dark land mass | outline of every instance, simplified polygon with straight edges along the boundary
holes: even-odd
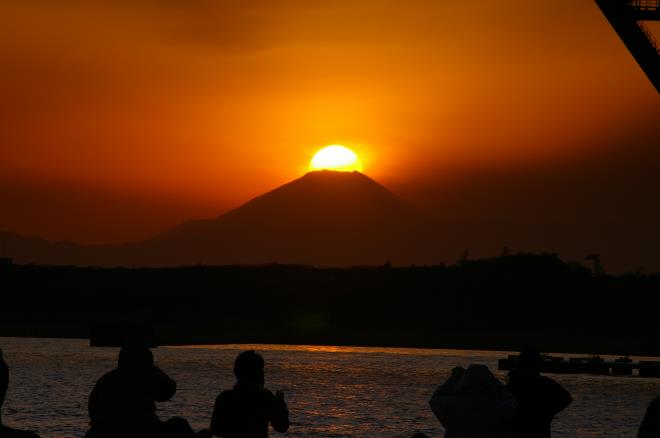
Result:
[[[574,263],[565,263],[553,254],[519,254],[481,260],[467,260],[451,266],[317,268],[295,265],[233,266],[195,266],[172,268],[95,268],[12,265],[0,266],[0,336],[72,337],[87,338],[91,334],[116,335],[125,327],[141,327],[152,330],[159,344],[246,343],[315,344],[516,350],[527,344],[548,351],[614,354],[660,355],[660,320],[657,316],[656,296],[660,290],[660,274],[594,275],[588,268]]]
[[[317,171],[309,173],[214,219],[190,220],[145,241],[119,245],[81,245],[70,242],[49,242],[42,239],[25,237],[10,233],[0,233],[0,256],[11,257],[17,263],[89,266],[175,266],[195,264],[217,265],[274,263],[337,266],[381,264],[388,260],[396,264],[425,263],[441,263],[446,255],[453,261],[469,241],[451,243],[456,230],[446,224],[439,223],[405,202],[365,175],[358,172]]]
[[[299,264],[313,266],[332,266],[381,265],[388,261],[397,266],[454,263],[468,248],[472,256],[499,255],[505,246],[526,252],[549,251],[559,253],[571,259],[580,260],[587,254],[600,253],[605,267],[611,273],[640,268],[630,260],[646,260],[655,268],[656,252],[655,235],[638,223],[612,231],[596,219],[587,229],[573,225],[525,223],[525,212],[520,212],[520,222],[493,223],[450,220],[452,202],[443,208],[448,217],[436,217],[409,204],[369,177],[358,172],[317,171],[309,173],[291,182],[253,199],[233,210],[212,219],[190,220],[144,241],[111,245],[84,245],[66,241],[55,242],[0,231],[0,257],[10,257],[18,264],[62,265],[118,267],[172,267],[197,264],[223,265]],[[461,202],[494,206],[482,198],[470,196]],[[492,190],[486,181],[478,184],[485,196]],[[490,216],[475,213],[475,220]],[[118,215],[117,221],[126,220]]]

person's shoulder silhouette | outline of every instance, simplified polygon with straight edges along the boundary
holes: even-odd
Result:
[[[284,399],[284,394],[279,390],[275,394],[264,388],[264,358],[253,350],[249,350],[239,354],[235,361],[234,370],[237,382],[233,389],[223,391],[216,400],[211,423],[211,430],[214,436],[225,438],[263,438],[268,437],[268,429],[270,424],[276,432],[286,432],[289,427],[288,409]]]
[[[656,438],[660,436],[660,398],[654,398],[649,405],[638,432],[637,438]]]
[[[145,346],[136,344],[123,347],[120,351],[117,368],[107,373],[99,379],[90,394],[88,408],[92,427],[87,437],[95,437],[120,434],[124,436],[149,436],[154,434],[162,436],[193,436],[194,432],[185,420],[177,418],[162,422],[156,414],[156,402],[168,401],[176,392],[176,382],[154,364],[153,353]]]
[[[3,358],[2,351],[0,348],[0,438],[39,438],[39,435],[33,432],[15,429],[4,426],[2,420],[1,409],[5,399],[8,388],[9,380],[9,369]]]
[[[508,387],[518,402],[519,408],[514,420],[514,430],[518,436],[529,438],[550,438],[551,424],[554,417],[568,406],[573,401],[570,393],[554,380],[546,376],[542,376],[540,372],[543,359],[541,353],[532,349],[523,349],[519,355],[517,367],[508,374]]]
[[[135,345],[129,345],[120,350],[117,368],[107,373],[101,377],[93,389],[89,399],[89,412],[92,423],[135,421],[142,422],[155,415],[156,407],[154,402],[167,400],[173,396],[176,391],[176,383],[154,365],[153,355],[148,348]]]
[[[460,367],[454,368],[448,380],[437,388],[429,402],[431,409],[445,429],[446,436],[479,438],[492,437],[502,438],[511,436],[511,422],[516,409],[516,403],[513,397],[503,384],[495,377],[485,365],[473,364],[466,369]]]

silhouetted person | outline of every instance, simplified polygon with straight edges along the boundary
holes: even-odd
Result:
[[[638,432],[637,438],[656,438],[660,437],[660,398],[655,398],[650,404],[647,410]]]
[[[117,368],[101,377],[90,394],[88,408],[92,426],[86,437],[91,438],[117,438],[121,437],[150,438],[181,438],[194,437],[195,433],[186,421],[180,418],[173,418],[167,421],[161,421],[156,414],[156,402],[168,401],[176,393],[176,383],[155,365],[152,353],[147,347],[139,345],[128,345],[120,350]]]
[[[288,411],[282,391],[277,391],[275,395],[270,391],[264,388],[264,358],[253,350],[249,350],[239,354],[235,361],[234,372],[238,381],[233,389],[224,391],[218,396],[216,400],[211,423],[211,430],[214,436],[225,438],[268,438],[269,423],[276,432],[286,432],[289,427]]]
[[[7,365],[4,361],[2,354],[2,350],[0,350],[0,438],[39,438],[39,436],[32,432],[19,430],[7,427],[3,425],[2,420],[1,409],[4,402],[8,387],[9,381],[9,370]]]
[[[445,438],[510,438],[512,434],[511,426],[513,417],[516,411],[516,403],[514,398],[503,384],[483,365],[470,365],[466,370],[461,367],[453,368],[450,378],[435,391],[429,403],[433,412],[446,430]]]
[[[525,348],[519,355],[517,368],[511,371],[508,376],[508,387],[516,399],[519,406],[513,422],[514,431],[519,438],[549,438],[551,434],[551,423],[554,417],[572,402],[572,397],[562,386],[550,378],[540,375],[540,368],[543,360],[540,352]]]

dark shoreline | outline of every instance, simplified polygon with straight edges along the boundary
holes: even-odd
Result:
[[[563,262],[553,254],[521,254],[482,260],[467,261],[451,266],[320,268],[287,265],[159,268],[90,268],[11,265],[0,267],[3,305],[0,309],[0,336],[34,337],[97,338],[116,344],[124,336],[141,335],[160,345],[257,344],[327,345],[515,351],[526,345],[550,352],[613,355],[660,356],[660,320],[656,317],[654,297],[660,289],[660,274],[596,275],[583,266]]]
[[[545,346],[543,352],[549,354],[562,354],[612,356],[623,356],[660,357],[660,354],[647,350],[635,350],[628,348],[614,350],[609,347],[599,350],[591,348],[582,350],[579,345],[595,345],[585,341],[581,342],[572,348],[564,348],[551,343],[529,343],[502,344],[484,342],[442,343],[390,343],[386,344],[365,342],[357,343],[343,342],[334,342],[330,339],[320,339],[316,341],[311,339],[307,342],[290,339],[279,340],[274,338],[208,337],[199,337],[192,339],[163,339],[153,346],[160,347],[231,345],[265,345],[296,346],[318,346],[360,348],[390,348],[413,349],[472,351],[484,351],[510,353],[515,353],[523,346],[532,345],[536,346],[540,345]],[[46,334],[30,335],[0,332],[0,338],[53,339],[74,339],[90,341],[89,337],[77,336],[55,336]],[[104,347],[119,347],[119,343],[111,345],[89,346],[93,348]],[[453,334],[447,334],[447,338]]]

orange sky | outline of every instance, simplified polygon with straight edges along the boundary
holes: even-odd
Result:
[[[219,1],[120,0],[111,2],[87,0],[4,0],[0,6],[0,159],[0,229],[51,238],[90,242],[116,242],[144,238],[192,217],[211,217],[303,174],[314,151],[327,144],[346,144],[360,153],[366,174],[440,214],[461,216],[456,203],[450,213],[435,196],[457,196],[445,191],[472,177],[512,168],[538,174],[537,168],[562,170],[595,157],[614,157],[631,147],[658,146],[659,97],[593,2],[584,0],[419,1],[357,0],[313,2],[300,0],[235,2]],[[465,215],[482,214],[466,209]]]

